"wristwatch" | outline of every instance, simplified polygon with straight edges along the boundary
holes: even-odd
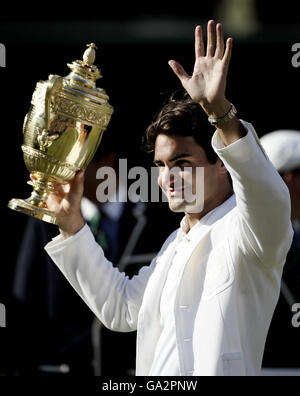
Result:
[[[237,115],[237,111],[234,105],[231,102],[230,106],[231,105],[229,110],[224,116],[219,118],[215,118],[209,117],[208,120],[212,126],[219,127],[223,125],[227,122],[232,119]]]

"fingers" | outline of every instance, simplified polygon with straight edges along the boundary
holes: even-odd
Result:
[[[76,206],[80,205],[84,190],[84,171],[82,170],[78,172],[77,172],[70,186],[70,190],[68,196],[68,198],[71,204]]]
[[[72,182],[71,189],[74,194],[82,196],[84,191],[84,172],[83,170],[79,170],[81,171],[77,172]]]
[[[218,23],[215,27],[215,22],[212,20],[210,20],[207,25],[207,47],[206,56],[211,57],[216,57],[220,59],[220,60],[224,59],[225,63],[228,64],[230,59],[232,46],[232,39],[227,42],[225,54],[224,52],[225,48],[224,41],[222,24]],[[197,26],[196,31],[195,43],[196,51],[196,57],[204,56],[204,47],[202,35],[202,32]]]
[[[220,59],[222,59],[224,54],[224,42],[222,25],[219,22],[216,27],[216,37],[217,35],[216,43],[216,47],[215,56]]]
[[[64,185],[58,182],[52,182],[51,186],[55,189],[55,193],[54,194],[61,198],[63,198],[66,194],[67,192],[64,187],[68,185]],[[39,182],[35,183],[35,182],[39,180],[37,176],[36,175],[31,173],[30,176],[31,181],[33,182],[32,185],[37,186],[39,185]]]
[[[233,41],[232,38],[228,38],[226,44],[226,48],[225,53],[223,59],[224,64],[227,69],[228,67],[230,62],[232,51],[232,45]]]
[[[212,20],[210,20],[207,25],[207,49],[206,56],[213,57],[214,57],[216,48],[216,43],[215,26],[215,22]]]
[[[197,58],[205,55],[204,52],[204,48],[203,35],[201,26],[197,26],[195,30],[195,57]]]
[[[63,184],[57,183],[57,186],[55,186],[56,192],[48,195],[46,202],[49,209],[54,212],[58,216],[64,216],[67,214],[69,217],[71,212],[80,213],[80,208],[81,200],[83,195],[84,187],[84,171],[78,171],[71,183]]]
[[[50,193],[48,196],[46,201],[47,207],[49,210],[55,213],[59,212],[60,208],[60,205],[62,198],[60,198],[57,194],[53,193]]]
[[[183,86],[184,86],[186,82],[190,79],[190,77],[186,72],[182,66],[182,65],[177,62],[173,60],[170,60],[168,63],[169,65],[180,80]]]

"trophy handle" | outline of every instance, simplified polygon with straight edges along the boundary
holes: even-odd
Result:
[[[49,192],[55,192],[54,185],[55,180],[51,178],[40,175],[37,180],[27,182],[34,187],[30,197],[24,200],[22,199],[14,199],[10,200],[8,206],[12,209],[40,219],[50,223],[56,224],[56,215],[47,209],[46,200]],[[49,134],[51,107],[53,99],[58,91],[62,88],[63,78],[56,75],[50,75],[48,80],[46,83],[46,91],[44,99],[44,117],[45,121],[44,126],[38,138],[39,147],[41,151],[45,151],[51,138]],[[26,123],[28,115],[26,115],[24,124]],[[23,131],[24,133],[24,126]]]
[[[45,110],[44,111],[45,123],[45,127],[38,136],[37,138],[41,151],[45,151],[52,139],[49,134],[50,122],[51,106],[55,97],[57,92],[62,88],[63,78],[57,75],[49,75],[46,87],[46,91],[44,101]],[[55,189],[53,187],[53,183],[55,180],[50,177],[45,177],[37,172],[33,172],[37,175],[37,179],[26,182],[33,186],[33,191],[30,197],[26,201],[30,204],[34,205],[35,208],[46,209],[46,199],[49,192],[55,192]]]
[[[57,92],[62,89],[63,79],[62,77],[55,75],[50,75],[49,80],[45,82],[46,86],[46,92],[43,100],[44,104],[44,128],[39,129],[37,135],[37,140],[39,148],[42,152],[46,151],[48,147],[53,141],[60,136],[56,134],[50,136],[49,132],[50,124],[51,105],[53,104],[53,100],[55,97]],[[25,118],[24,125],[25,125],[27,116]]]
[[[63,78],[57,75],[49,75],[47,83],[47,87],[45,97],[45,128],[47,132],[48,132],[50,124],[50,114],[51,108],[52,98],[54,98],[56,93],[62,88],[63,80]]]

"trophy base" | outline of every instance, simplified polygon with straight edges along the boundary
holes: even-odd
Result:
[[[27,202],[26,200],[13,198],[9,201],[8,206],[11,209],[22,213],[28,215],[32,216],[46,222],[53,224],[57,224],[57,222],[55,214],[48,210],[44,208],[38,207],[32,204]]]

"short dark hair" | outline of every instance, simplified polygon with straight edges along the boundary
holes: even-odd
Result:
[[[212,133],[205,114],[200,105],[189,98],[186,98],[175,100],[171,97],[169,101],[161,110],[154,121],[147,128],[145,137],[146,143],[145,147],[147,151],[154,151],[156,139],[159,134],[181,136],[192,136],[199,145],[203,148],[210,163],[215,164],[218,157],[211,145]]]

